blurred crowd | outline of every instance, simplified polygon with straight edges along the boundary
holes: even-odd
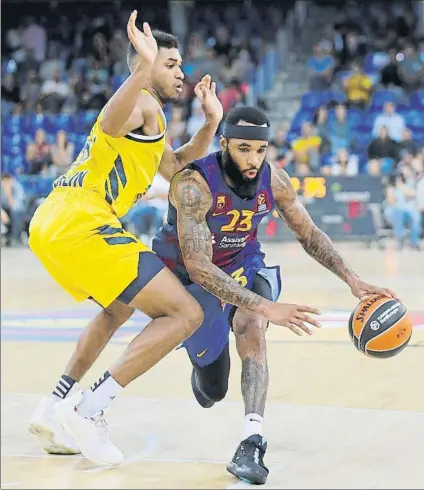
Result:
[[[278,128],[268,150],[268,158],[274,165],[285,168],[291,175],[322,174],[335,176],[365,174],[382,177],[387,188],[387,198],[383,208],[386,224],[392,227],[401,248],[407,227],[414,247],[418,246],[424,211],[424,35],[408,2],[366,3],[349,0],[333,18],[329,18],[307,61],[311,90],[303,96],[300,108],[289,125]],[[48,191],[51,181],[66,171],[83,145],[87,134],[99,111],[128,75],[126,60],[127,39],[126,24],[130,11],[136,6],[140,17],[156,28],[171,31],[170,11],[165,0],[140,5],[126,1],[87,3],[25,3],[25,17],[19,11],[23,4],[6,4],[2,11],[3,23],[9,27],[2,30],[2,204],[1,221],[8,243],[19,242],[34,208]],[[243,102],[267,43],[272,43],[276,32],[294,2],[265,5],[244,2],[241,6],[195,2],[187,14],[187,36],[181,40],[185,86],[179,102],[165,107],[168,123],[168,140],[175,148],[187,142],[204,122],[204,116],[193,90],[196,82],[208,72],[217,81],[218,93],[225,112]],[[127,225],[140,235],[150,236],[164,216],[167,184],[158,178],[157,184],[125,219]],[[210,147],[211,151],[219,149],[217,139]],[[33,181],[41,175],[46,186]]]
[[[7,196],[31,194],[27,186],[33,186],[33,180],[23,178],[27,175],[53,179],[67,170],[82,147],[88,132],[99,111],[128,75],[126,60],[127,43],[126,24],[131,10],[137,7],[139,18],[148,21],[155,28],[171,31],[170,11],[165,0],[140,3],[128,1],[48,4],[49,3],[25,4],[26,17],[21,15],[22,4],[6,4],[2,10],[3,24],[8,26],[2,33],[2,162],[3,174],[2,187],[14,189],[2,197],[2,230],[7,232],[7,243],[20,242],[20,230],[25,229],[26,213],[20,213],[23,198],[15,199]],[[248,84],[252,79],[266,43],[271,42],[292,1],[280,6],[256,7],[248,3],[238,7],[222,4],[212,7],[199,2],[192,5],[187,16],[187,37],[180,40],[184,61],[185,87],[178,103],[164,108],[168,121],[168,140],[176,148],[188,141],[204,122],[204,116],[198,100],[194,97],[194,85],[208,72],[217,83],[218,93],[225,111],[244,101]],[[146,229],[152,229],[138,208],[157,207],[158,199],[166,199],[161,190],[156,197],[137,204],[136,209],[130,216],[132,224],[136,220],[146,222],[136,231],[146,235]],[[210,150],[218,149],[216,140]],[[158,182],[158,188],[163,189],[163,182]]]
[[[299,110],[288,126],[280,127],[267,156],[276,165],[284,168],[292,175],[324,174],[333,176],[367,174],[381,177],[386,187],[386,199],[383,205],[385,224],[392,227],[400,248],[404,245],[405,230],[409,229],[410,245],[418,249],[424,218],[424,35],[409,3],[360,3],[353,0],[348,2],[323,29],[321,37],[314,45],[312,54],[307,61],[310,77],[310,91],[303,96]]]

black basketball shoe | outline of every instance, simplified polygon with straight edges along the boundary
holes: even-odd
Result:
[[[192,370],[191,383],[193,392],[196,399],[200,405],[204,408],[208,408],[212,407],[215,403],[214,401],[210,399],[202,392],[198,386],[197,381],[197,377],[195,369]]]
[[[227,470],[232,474],[242,480],[252,484],[263,484],[266,482],[269,471],[264,464],[263,459],[268,445],[261,435],[252,435],[240,443],[232,460],[227,466]]]

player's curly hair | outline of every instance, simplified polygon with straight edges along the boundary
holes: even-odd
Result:
[[[225,122],[232,125],[237,125],[240,121],[244,121],[248,123],[256,125],[261,126],[265,125],[269,127],[270,123],[269,119],[265,112],[260,109],[256,107],[250,106],[239,106],[230,110],[227,114],[225,118]]]
[[[169,49],[174,48],[178,49],[179,44],[178,43],[178,39],[173,35],[160,30],[152,30],[153,37],[154,37],[158,45],[158,49],[163,48]],[[138,54],[131,42],[129,42],[127,52],[127,63],[129,67],[134,56],[137,56]]]

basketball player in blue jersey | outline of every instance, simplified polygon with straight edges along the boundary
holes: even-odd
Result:
[[[261,110],[251,107],[237,107],[228,114],[220,142],[222,151],[196,161],[173,178],[169,195],[169,209],[167,223],[158,232],[153,243],[153,249],[163,261],[177,276],[202,307],[204,314],[203,324],[193,335],[183,342],[193,366],[191,381],[194,394],[201,407],[210,408],[227,393],[230,362],[228,341],[230,329],[234,330],[237,350],[242,362],[241,388],[245,407],[245,424],[243,438],[227,468],[234,475],[251,483],[264,484],[269,473],[263,461],[267,445],[262,436],[262,426],[268,383],[265,333],[271,316],[268,309],[278,298],[281,288],[279,267],[266,267],[257,234],[259,223],[273,208],[277,208],[307,253],[347,283],[356,297],[360,298],[369,293],[379,293],[394,296],[391,291],[364,283],[350,268],[334,247],[328,236],[315,225],[303,205],[298,200],[286,171],[276,169],[265,160],[270,128],[268,118]],[[286,304],[286,326],[298,335],[311,332],[307,324],[319,326],[318,322],[307,314],[319,312],[309,307]]]

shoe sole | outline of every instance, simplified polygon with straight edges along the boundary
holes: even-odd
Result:
[[[61,410],[56,407],[56,413],[58,417],[60,422],[68,434],[70,434],[76,442],[77,442],[81,449],[81,454],[88,459],[94,463],[101,466],[111,466],[111,467],[120,465],[123,462],[124,458],[118,462],[109,462],[95,458],[88,453],[83,451],[83,445],[76,435],[74,433],[72,429],[63,419],[66,418],[66,413],[64,414]]]
[[[233,463],[229,463],[226,468],[228,472],[245,482],[250,484],[254,484],[258,485],[265,484],[269,473],[262,472],[257,472],[253,474],[246,469],[243,469]]]
[[[62,455],[73,455],[80,454],[80,451],[72,449],[66,446],[59,444],[55,441],[55,436],[53,432],[46,427],[41,424],[35,423],[31,423],[29,426],[29,431],[38,441],[43,450],[49,454]]]

